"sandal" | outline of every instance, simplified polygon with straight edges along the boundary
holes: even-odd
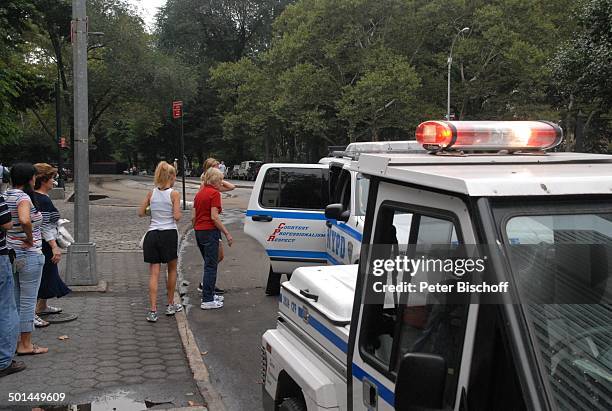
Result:
[[[32,351],[26,352],[18,352],[17,350],[17,355],[20,356],[37,355],[44,354],[48,352],[48,348],[44,348],[36,345],[37,344],[33,344],[33,346]]]
[[[47,305],[47,307],[43,310],[37,313],[37,315],[43,315],[58,314],[62,312],[62,308],[50,306],[51,305]]]
[[[35,328],[43,328],[49,326],[50,323],[44,320],[37,315],[35,315],[33,320]]]

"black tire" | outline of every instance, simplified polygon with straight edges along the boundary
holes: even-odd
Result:
[[[307,410],[306,405],[303,400],[296,398],[286,398],[281,404],[279,408],[279,411],[305,411]]]
[[[278,296],[280,293],[281,284],[281,280],[282,274],[274,273],[270,265],[268,278],[266,287],[265,294],[269,296]]]

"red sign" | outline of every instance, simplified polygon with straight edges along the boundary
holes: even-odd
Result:
[[[183,105],[182,101],[174,101],[172,105],[172,111],[173,117],[174,119],[181,118],[183,114],[182,111],[182,105]]]
[[[65,137],[61,137],[60,140],[59,144],[60,148],[65,149],[69,148],[67,141]]]

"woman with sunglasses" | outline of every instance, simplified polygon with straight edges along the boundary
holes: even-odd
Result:
[[[47,305],[47,300],[51,298],[60,298],[71,292],[59,276],[58,265],[62,257],[61,250],[57,243],[58,223],[60,216],[59,212],[51,200],[48,194],[53,188],[56,175],[58,170],[47,163],[38,163],[34,165],[37,171],[34,196],[43,217],[41,229],[42,237],[42,251],[45,257],[41,282],[38,292],[38,297],[34,322],[36,327],[45,327],[50,324],[39,316],[60,313],[63,309]]]

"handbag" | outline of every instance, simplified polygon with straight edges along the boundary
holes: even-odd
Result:
[[[57,223],[57,236],[56,241],[58,245],[61,249],[67,249],[75,241],[74,239],[65,226],[70,221],[66,219],[60,219]]]

